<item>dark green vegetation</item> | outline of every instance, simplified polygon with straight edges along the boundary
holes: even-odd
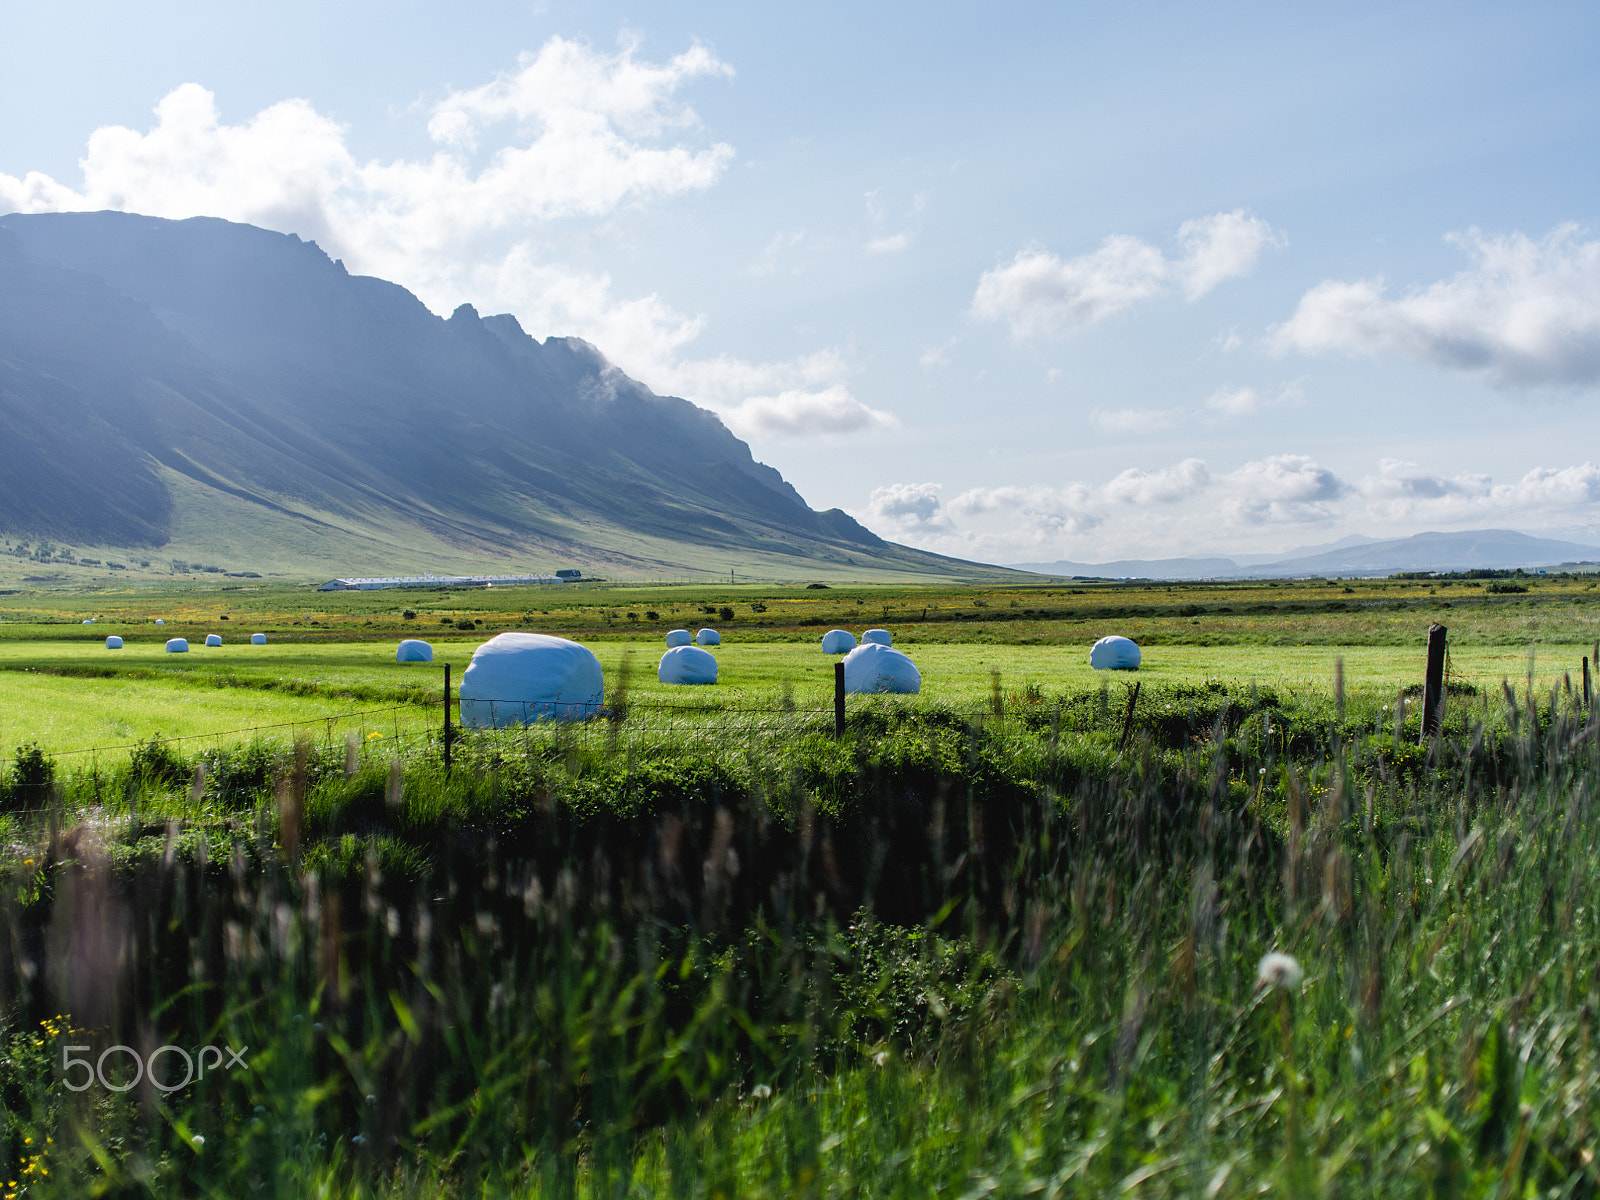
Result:
[[[153,742],[124,770],[46,780],[50,810],[9,819],[0,981],[9,1024],[3,1148],[29,1195],[940,1195],[1593,1195],[1599,1067],[1590,1026],[1600,995],[1599,725],[1572,695],[1455,694],[1444,738],[1419,745],[1416,713],[1387,696],[1317,697],[1214,684],[1142,688],[1130,719],[1126,691],[998,690],[982,708],[881,701],[857,706],[837,743],[823,714],[629,715],[618,722],[473,736],[456,743],[449,773],[432,743],[393,758],[363,745],[239,746],[190,757]],[[216,1071],[180,1090],[66,1090],[62,1047],[119,1045],[248,1046],[249,1070]],[[1295,956],[1306,978],[1283,991],[1257,983],[1257,961],[1270,949]],[[7,771],[6,804],[30,808],[39,768],[25,754]],[[132,1070],[122,1051],[104,1066],[119,1087]]]
[[[765,577],[996,578],[1006,573],[887,544],[838,509],[818,513],[711,413],[681,400],[656,396],[612,367],[597,349],[575,338],[531,339],[510,315],[481,318],[468,304],[440,320],[402,287],[349,274],[310,242],[206,217],[177,222],[104,211],[0,218],[0,530],[27,550],[0,563],[5,578],[207,572],[225,575],[379,574],[572,567],[632,577],[726,577],[730,569]],[[45,542],[74,551],[41,556]]]

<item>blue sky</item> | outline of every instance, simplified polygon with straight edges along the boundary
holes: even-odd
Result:
[[[1594,405],[1600,378],[1600,74],[1591,67],[1600,10],[1575,4],[1241,5],[717,5],[503,4],[55,5],[12,0],[0,52],[0,210],[96,207],[246,220],[313,238],[350,267],[403,282],[440,313],[462,302],[517,314],[531,333],[583,335],[649,386],[714,408],[817,507],[842,506],[897,541],[1000,562],[1251,551],[1440,528],[1516,527],[1600,539],[1600,443]]]

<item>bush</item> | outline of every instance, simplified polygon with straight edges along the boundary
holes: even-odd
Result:
[[[13,811],[41,807],[46,800],[55,774],[55,763],[46,757],[36,742],[17,747],[8,787],[0,790],[0,797],[6,810]]]
[[[134,777],[147,785],[177,786],[191,775],[191,769],[174,746],[165,740],[157,733],[147,741],[139,743],[131,753],[131,767]]]
[[[647,610],[645,614],[646,620],[653,622],[657,621],[661,618],[659,612],[654,610]]]
[[[406,609],[401,613],[402,620],[409,621],[416,620],[418,613],[414,610]]]
[[[734,609],[729,606],[722,606],[717,611],[718,618],[723,621],[730,621],[734,619],[735,615]]]
[[[467,618],[463,618],[455,621],[455,628],[464,631],[471,631],[476,627],[476,623],[473,619]]]

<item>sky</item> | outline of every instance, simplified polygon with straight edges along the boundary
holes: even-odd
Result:
[[[818,508],[843,507],[884,537],[948,554],[1001,563],[1252,553],[1440,529],[1516,528],[1600,543],[1600,77],[1593,65],[1600,11],[1594,4],[850,4],[382,3],[5,2],[0,55],[0,212],[102,209],[242,220],[312,239],[351,270],[401,282],[436,311],[512,312],[533,336],[580,335],[649,387],[711,408]]]

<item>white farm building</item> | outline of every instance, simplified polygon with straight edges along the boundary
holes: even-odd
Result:
[[[467,576],[439,576],[425,574],[420,576],[394,577],[358,577],[333,579],[320,586],[318,591],[361,590],[379,590],[395,588],[511,586],[558,584],[566,581],[556,575],[546,574],[479,575]]]

